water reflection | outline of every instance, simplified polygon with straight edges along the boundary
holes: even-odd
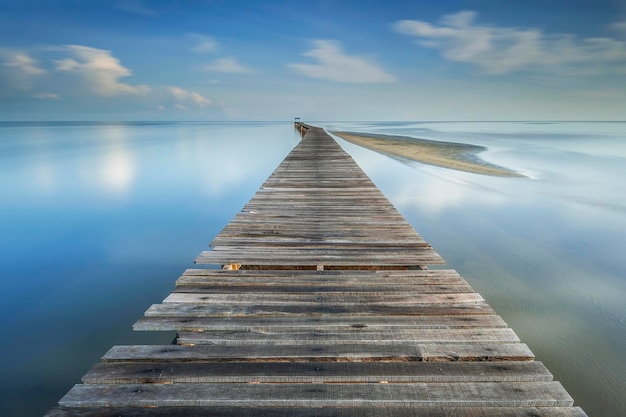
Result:
[[[0,307],[0,333],[11,336],[0,347],[3,356],[13,359],[0,365],[0,414],[4,416],[41,416],[114,344],[170,343],[174,334],[131,332],[131,325],[153,303],[159,302],[171,291],[174,281],[185,268],[194,267],[193,259],[245,203],[295,143],[291,124],[118,124],[56,124],[0,125],[0,187],[4,195],[0,202],[0,266],[4,297]]]
[[[129,151],[122,146],[117,146],[103,155],[98,171],[102,188],[107,189],[118,194],[122,194],[128,192],[132,186],[136,170],[135,163]]]
[[[37,192],[41,193],[48,194],[54,191],[56,184],[56,172],[53,165],[49,161],[41,160],[36,162],[32,170],[33,185]]]

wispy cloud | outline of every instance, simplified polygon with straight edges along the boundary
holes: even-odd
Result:
[[[562,75],[573,74],[598,74],[610,72],[623,71],[626,66],[626,42],[605,37],[591,38],[581,38],[568,34],[548,34],[539,29],[530,29],[480,24],[476,22],[478,14],[473,11],[462,11],[457,13],[444,16],[435,24],[418,20],[402,20],[394,23],[393,28],[399,33],[414,37],[418,45],[439,50],[446,59],[473,64],[489,74],[503,74],[519,71],[542,72],[557,72]]]
[[[204,53],[215,52],[219,47],[219,43],[211,37],[205,35],[192,33],[187,35],[193,42],[192,51],[199,53]]]
[[[217,72],[235,74],[249,74],[255,72],[253,69],[246,67],[239,63],[237,59],[233,57],[226,57],[217,59],[203,67],[205,71]]]
[[[47,71],[39,67],[39,62],[24,52],[4,50],[2,54],[3,58],[1,65],[16,71],[22,74],[31,76],[45,74]]]
[[[621,21],[623,22],[616,22],[612,24],[608,27],[611,27],[609,28],[621,34],[622,35],[626,35],[626,21]]]
[[[122,65],[118,59],[113,56],[110,51],[104,50],[78,45],[67,45],[62,49],[69,53],[72,57],[55,61],[57,70],[75,74],[81,78],[87,88],[97,95],[104,96],[115,96],[128,94],[139,95],[145,94],[149,92],[150,88],[144,85],[132,85],[123,83],[119,81],[122,78],[132,75],[131,71]]]
[[[55,93],[46,92],[44,93],[38,93],[34,95],[34,97],[39,99],[46,100],[58,100],[62,98],[57,94]]]
[[[196,92],[187,90],[177,87],[173,86],[169,86],[167,89],[174,99],[179,102],[175,106],[181,109],[187,107],[183,103],[192,103],[198,106],[203,107],[209,106],[212,103],[209,99]]]
[[[218,58],[207,64],[201,68],[205,71],[235,74],[245,74],[254,73],[254,70],[245,66],[238,62],[237,58],[230,56]],[[217,52],[221,45],[213,38],[209,36],[195,33],[192,33],[187,35],[193,42],[192,51],[199,53],[213,53]]]
[[[0,97],[19,96],[23,96],[25,92],[27,96],[30,96],[30,92],[34,89],[34,85],[42,79],[46,75],[48,71],[41,67],[38,61],[26,52],[0,47]]]
[[[119,10],[130,13],[136,14],[141,16],[150,17],[154,16],[158,13],[156,11],[150,8],[138,0],[125,0],[123,1],[118,1],[115,7]]]
[[[290,64],[289,66],[306,76],[316,78],[342,83],[380,83],[395,82],[395,77],[382,69],[375,63],[365,58],[361,57],[348,55],[344,53],[339,43],[332,40],[317,40],[313,42],[314,48],[302,54],[313,59],[318,62],[314,64],[306,63],[300,63]]]

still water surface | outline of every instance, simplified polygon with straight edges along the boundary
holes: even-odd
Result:
[[[0,367],[0,414],[4,416],[41,416],[114,344],[169,343],[175,335],[132,332],[131,325],[153,303],[159,303],[171,290],[177,277],[237,213],[300,138],[290,123],[0,123],[0,262],[2,293],[0,330],[5,337],[0,349],[4,360]],[[472,143],[490,148],[482,158],[527,174],[527,179],[485,177],[394,159],[339,141],[423,237],[479,291],[553,373],[591,417],[626,415],[626,326],[626,180],[626,123],[317,123],[329,128]]]

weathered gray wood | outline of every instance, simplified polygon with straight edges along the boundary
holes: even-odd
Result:
[[[440,316],[339,316],[313,317],[309,316],[299,317],[260,317],[256,316],[234,317],[191,317],[184,315],[177,317],[145,317],[140,319],[133,325],[133,329],[137,331],[206,330],[254,330],[283,329],[290,330],[312,328],[336,329],[346,331],[352,331],[356,329],[373,329],[377,331],[388,329],[404,329],[416,331],[423,329],[480,328],[504,328],[508,325],[498,316],[494,315]]]
[[[218,384],[122,384],[116,385],[82,384],[74,386],[58,403],[62,406],[92,407],[97,406],[207,406],[304,407],[351,407],[364,405],[391,406],[521,406],[573,406],[573,400],[558,382],[486,382],[482,383],[342,384]]]
[[[385,251],[378,249],[369,249],[355,250],[343,249],[335,251],[331,249],[325,249],[306,251],[301,251],[294,253],[281,247],[274,250],[268,250],[262,251],[257,245],[252,248],[245,248],[229,250],[220,250],[218,246],[212,251],[203,251],[195,260],[196,264],[228,264],[237,263],[245,265],[265,265],[270,266],[275,265],[304,266],[318,265],[339,266],[409,266],[434,265],[444,263],[439,256],[427,250],[417,249],[411,253],[400,252],[396,249]]]
[[[329,383],[345,382],[358,383],[386,382],[391,383],[406,382],[487,382],[506,381],[513,382],[550,381],[554,378],[541,362],[528,361],[524,362],[458,362],[436,363],[412,362],[209,362],[168,362],[156,363],[144,362],[100,363],[93,368],[81,379],[84,384],[127,384],[150,383]]]
[[[343,286],[339,284],[321,284],[313,285],[311,284],[299,286],[293,284],[287,285],[276,284],[271,286],[265,285],[259,285],[250,283],[237,286],[234,282],[229,285],[216,285],[212,283],[202,284],[178,286],[173,292],[180,293],[207,293],[216,294],[233,293],[240,294],[244,293],[267,294],[334,294],[338,295],[343,294],[416,294],[474,293],[474,290],[468,285],[448,285],[444,284],[438,285],[392,285],[386,284],[363,286],[357,288],[353,285]]]
[[[277,304],[285,306],[299,304],[346,304],[350,305],[364,303],[373,306],[378,304],[387,306],[396,305],[404,305],[409,306],[451,304],[459,305],[464,304],[481,305],[486,301],[477,293],[418,294],[414,293],[405,294],[399,293],[344,293],[340,294],[332,293],[280,293],[276,294],[270,293],[259,293],[255,294],[247,293],[236,294],[228,293],[219,294],[205,293],[184,293],[174,292],[164,299],[163,303],[184,303],[221,305],[234,304],[241,306],[248,304]]]
[[[309,343],[334,345],[341,343],[350,343],[371,344],[403,342],[443,344],[480,344],[515,343],[520,341],[517,335],[510,329],[422,329],[418,330],[410,329],[371,329],[354,328],[348,331],[341,329],[283,329],[249,330],[191,331],[178,331],[178,343],[182,344],[265,345],[270,343],[276,346],[283,345],[295,345],[303,343]]]
[[[316,303],[280,304],[272,303],[219,305],[204,303],[199,304],[191,303],[167,303],[153,305],[144,313],[148,317],[177,317],[184,315],[191,317],[226,317],[261,316],[315,316],[322,317],[330,315],[371,316],[387,315],[392,316],[424,316],[433,315],[440,316],[445,315],[449,316],[462,315],[491,315],[495,314],[492,308],[486,305],[474,304],[458,304],[445,303],[426,305],[398,305],[350,304]]]
[[[399,270],[377,271],[347,271],[343,270],[307,271],[290,270],[286,271],[272,270],[240,270],[236,271],[197,269],[188,269],[176,282],[176,286],[209,284],[216,285],[235,285],[282,286],[297,285],[306,286],[329,285],[356,286],[365,289],[370,286],[376,286],[385,285],[392,289],[402,285],[408,286],[415,285],[469,285],[455,270]]]
[[[217,269],[203,268],[192,268],[184,271],[184,276],[224,276],[243,277],[247,276],[268,278],[266,277],[270,276],[278,278],[283,277],[311,277],[311,279],[325,278],[330,279],[334,277],[338,279],[347,279],[358,278],[358,280],[372,278],[391,278],[396,279],[409,278],[422,279],[434,276],[439,277],[445,277],[449,276],[460,277],[457,271],[450,269],[437,269],[421,270],[417,269],[409,270],[396,270],[398,269],[362,271],[342,270],[309,271],[303,270],[246,270],[230,271]]]
[[[50,411],[45,417],[168,417],[174,416],[197,417],[346,417],[493,417],[588,417],[580,407],[390,407],[366,406],[362,405],[358,407],[324,408],[302,407],[298,408],[274,407],[158,407],[154,408],[132,407],[58,408]]]
[[[115,346],[102,357],[103,362],[136,361],[200,361],[204,362],[219,361],[261,361],[296,362],[319,361],[344,362],[357,361],[422,361],[426,362],[471,361],[528,361],[534,359],[534,355],[526,345],[521,343],[505,344],[457,344],[451,345],[437,344],[395,343],[369,344],[347,343],[332,345],[306,344],[292,345],[237,345],[233,346],[215,345],[197,345],[193,346],[173,345],[133,345]]]

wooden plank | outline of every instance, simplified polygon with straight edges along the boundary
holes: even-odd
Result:
[[[384,343],[370,344],[346,343],[334,345],[303,344],[295,345],[239,345],[231,346],[217,345],[213,346],[207,345],[184,346],[180,345],[139,345],[115,346],[102,357],[103,362],[113,362],[126,361],[130,362],[145,361],[156,362],[160,361],[213,362],[236,361],[249,362],[267,361],[280,362],[303,362],[320,361],[324,362],[377,361],[416,361],[433,362],[496,361],[532,361],[535,357],[528,347],[523,343],[503,344],[473,344],[463,345],[459,344],[449,345],[440,344]]]
[[[210,251],[201,252],[199,258],[242,256],[246,258],[253,258],[267,256],[280,261],[288,255],[302,260],[315,259],[323,259],[341,264],[355,263],[349,259],[343,259],[343,257],[372,257],[372,263],[391,262],[402,260],[405,264],[409,264],[413,261],[423,259],[433,262],[437,262],[439,258],[433,251],[427,248],[417,248],[396,246],[392,249],[383,247],[378,250],[368,246],[360,246],[356,244],[351,246],[337,245],[317,248],[311,245],[301,245],[288,248],[281,246],[275,248],[242,246],[238,247],[226,246],[216,246]]]
[[[327,194],[328,192],[327,188],[321,187],[274,187],[263,184],[255,195],[260,195],[274,193],[281,193],[285,192],[294,193],[300,193],[300,195],[304,195],[320,193]],[[338,193],[349,193],[357,195],[371,195],[376,196],[385,195],[377,188],[372,188],[370,184],[369,186],[360,187],[352,186],[347,189],[348,190],[338,191]],[[287,173],[291,174],[297,172],[297,170],[293,168],[288,169],[274,171],[275,174],[282,174]]]
[[[515,343],[520,341],[516,334],[509,328],[499,329],[405,329],[394,328],[390,329],[380,329],[354,328],[348,331],[341,329],[276,329],[255,330],[251,329],[246,330],[178,331],[178,344],[211,344],[236,345],[240,344],[257,345],[273,344],[275,346],[305,343],[326,344],[352,343],[371,344],[403,342],[443,344],[480,344]]]
[[[197,417],[269,417],[386,417],[491,417],[588,417],[580,407],[390,407],[380,407],[373,405],[369,406],[332,408],[306,407],[295,408],[277,407],[159,407],[153,408],[137,407],[59,408],[51,410],[45,417],[168,417],[174,416]]]
[[[469,285],[455,270],[389,270],[367,271],[329,270],[322,271],[276,270],[240,270],[234,271],[211,269],[188,269],[176,282],[176,286],[204,284],[209,283],[214,285],[245,284],[263,285],[267,286],[306,285],[313,286],[330,284],[348,286],[357,286],[364,288],[374,285],[387,285],[391,286],[404,285]]]
[[[303,200],[286,199],[282,201],[264,202],[257,200],[252,200],[235,216],[227,227],[248,224],[254,225],[262,220],[274,221],[278,226],[283,224],[295,226],[301,225],[300,218],[307,220],[324,218],[331,224],[338,224],[353,223],[357,220],[362,220],[366,224],[370,223],[384,226],[386,225],[406,231],[408,235],[420,238],[416,231],[411,232],[406,221],[397,211],[383,206],[373,207],[359,207],[360,199],[346,198],[337,200],[331,196],[321,195],[317,198],[324,198],[325,202],[310,202]],[[342,207],[344,203],[355,205],[346,209]],[[276,204],[286,204],[278,209]],[[328,212],[334,213],[332,217],[327,215]],[[285,223],[277,222],[284,219]]]
[[[62,406],[89,407],[104,406],[219,406],[290,407],[350,407],[366,405],[387,406],[492,406],[527,406],[573,406],[573,400],[558,382],[501,382],[497,383],[485,382],[481,383],[343,384],[203,384],[96,384],[92,385],[84,384],[76,385],[58,402]]]
[[[275,270],[252,271],[254,270],[227,271],[214,268],[191,268],[184,271],[183,276],[210,276],[255,277],[264,277],[271,276],[276,278],[285,277],[291,278],[296,277],[309,278],[307,277],[318,278],[354,279],[365,280],[372,277],[376,279],[387,278],[399,279],[403,278],[420,280],[418,279],[449,277],[460,277],[457,271],[452,269],[439,269],[421,270],[417,269],[409,270],[388,270],[366,271],[339,270],[327,271],[311,271],[295,270],[291,271]]]
[[[246,231],[235,231],[236,238],[228,235],[223,235],[219,238],[214,239],[209,245],[214,248],[223,247],[236,247],[240,249],[248,246],[261,248],[266,247],[286,248],[297,250],[302,248],[304,243],[307,249],[325,250],[332,249],[342,249],[383,248],[387,250],[395,249],[404,250],[407,248],[428,248],[428,245],[417,240],[409,242],[408,239],[399,236],[389,237],[384,241],[380,236],[374,236],[363,238],[358,244],[349,238],[321,238],[317,236],[309,236],[310,229],[302,229],[302,231],[290,231],[289,234],[283,233],[279,235],[262,230],[257,233],[247,228]],[[397,242],[397,238],[405,240],[400,246]]]
[[[462,304],[482,305],[486,301],[477,293],[460,293],[428,294],[411,293],[407,294],[397,293],[295,293],[258,293],[254,294],[246,293],[239,293],[235,294],[227,293],[214,294],[210,293],[184,293],[174,292],[164,299],[163,303],[217,304],[221,305],[234,304],[241,306],[248,304],[277,304],[286,306],[300,304],[325,304],[342,305],[367,304],[371,306],[380,305],[390,306],[395,305],[417,306],[421,305]]]
[[[300,229],[309,222],[324,220],[324,224],[317,224],[318,227],[330,230],[334,227],[340,228],[355,225],[359,223],[362,227],[351,232],[366,234],[373,232],[373,228],[380,228],[389,231],[399,233],[423,243],[425,242],[416,232],[412,232],[405,220],[394,213],[377,214],[371,210],[359,210],[355,208],[348,210],[338,209],[343,202],[333,201],[334,205],[330,206],[320,206],[317,210],[309,205],[304,205],[300,208],[291,202],[288,209],[284,208],[279,211],[269,209],[263,210],[259,208],[237,214],[225,228],[223,231],[248,229],[246,228],[258,229],[269,226],[276,228],[292,229]],[[358,202],[350,200],[349,204],[358,204]],[[333,213],[332,217],[328,215],[329,211]],[[350,232],[345,229],[345,233]]]
[[[288,329],[322,328],[327,329],[331,328],[347,331],[366,328],[380,330],[397,328],[414,330],[427,329],[474,328],[504,328],[508,326],[498,315],[438,316],[343,316],[313,317],[309,316],[299,317],[260,317],[256,316],[234,317],[191,317],[185,315],[177,317],[145,317],[140,319],[132,326],[135,331],[208,330],[249,330]]]
[[[431,291],[426,286],[441,287],[456,286],[468,288],[473,291],[463,278],[456,276],[438,276],[418,278],[411,277],[357,276],[300,276],[288,274],[291,272],[305,272],[294,270],[284,270],[288,275],[282,276],[259,275],[243,276],[191,276],[183,275],[176,282],[176,291],[185,286],[194,286],[209,285],[215,287],[235,287],[250,286],[270,288],[276,287],[287,288],[295,287],[322,288],[337,286],[348,289],[358,288],[362,291],[371,291],[377,288],[385,287],[390,290],[398,288],[403,289],[416,288],[420,291]],[[271,272],[268,270],[237,270],[242,273],[247,272],[252,273]],[[329,270],[319,272],[335,272]],[[223,270],[225,273],[234,271]]]
[[[222,264],[239,263],[249,265],[314,265],[319,264],[337,266],[349,265],[394,266],[412,266],[441,264],[446,263],[434,251],[419,249],[406,253],[395,250],[386,251],[382,250],[367,249],[357,250],[343,249],[339,251],[327,250],[316,250],[306,251],[300,250],[294,253],[284,248],[278,248],[274,250],[262,250],[257,247],[253,249],[247,248],[239,250],[235,249],[220,250],[218,246],[212,251],[203,251],[195,260],[196,264]]]
[[[552,381],[552,375],[541,362],[527,361],[523,362],[457,362],[437,363],[415,362],[345,362],[341,363],[325,362],[176,362],[156,363],[144,362],[100,363],[93,368],[81,379],[84,384],[127,384],[150,383],[331,383],[426,382],[489,382],[504,381],[515,382]]]
[[[418,242],[425,243],[422,237],[415,232],[411,232],[406,221],[397,214],[384,211],[378,213],[374,210],[366,210],[354,208],[346,210],[338,209],[342,202],[334,202],[334,205],[315,207],[308,205],[299,206],[291,203],[289,208],[284,208],[279,211],[261,205],[246,212],[240,213],[233,218],[230,224],[225,227],[224,233],[246,229],[256,230],[278,228],[286,230],[292,229],[297,230],[310,223],[324,221],[316,225],[319,230],[332,230],[335,226],[338,230],[359,224],[363,227],[351,231],[355,236],[372,234],[375,228],[379,228],[405,236]],[[348,236],[349,230],[340,230]],[[350,204],[358,204],[358,202],[350,201]]]
[[[378,285],[374,284],[367,286],[343,285],[335,283],[331,284],[312,283],[298,286],[293,283],[277,283],[270,285],[266,283],[248,283],[241,285],[233,283],[225,285],[216,285],[212,283],[202,284],[177,286],[173,292],[178,293],[200,293],[223,294],[230,293],[242,294],[246,293],[263,294],[333,294],[337,295],[346,294],[373,294],[382,295],[403,294],[407,295],[430,294],[446,294],[475,293],[470,285],[424,285],[412,284],[406,285],[382,283]]]
[[[345,304],[322,303],[314,304],[301,303],[288,305],[272,303],[220,305],[204,303],[199,304],[191,303],[167,303],[153,305],[144,313],[148,317],[178,317],[184,315],[191,317],[232,317],[255,316],[310,316],[325,317],[330,315],[371,316],[387,315],[392,316],[420,316],[435,315],[440,316],[445,315],[449,316],[460,315],[491,315],[496,313],[488,305],[472,304],[401,305]]]

